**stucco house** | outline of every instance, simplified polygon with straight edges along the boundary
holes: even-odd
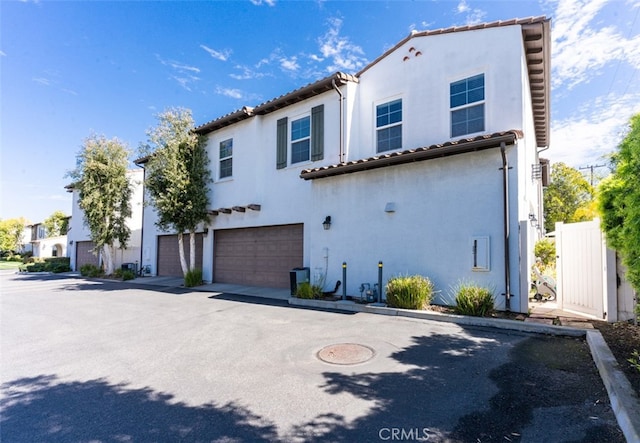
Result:
[[[42,258],[59,257],[63,257],[67,256],[67,235],[49,236],[45,227],[44,223],[36,223],[25,228],[30,231],[29,246],[25,247],[25,251],[31,251],[34,257]],[[69,216],[68,222],[70,225],[71,219]]]
[[[68,253],[71,269],[78,272],[83,264],[91,264],[99,266],[101,262],[100,254],[94,252],[95,243],[91,241],[90,232],[85,224],[83,210],[78,206],[79,191],[71,184],[66,187],[67,191],[72,193],[72,217],[67,235],[68,245]],[[131,169],[126,173],[133,188],[131,203],[132,216],[127,220],[127,224],[131,230],[131,236],[126,249],[116,249],[114,268],[118,269],[125,263],[139,266],[140,260],[142,236],[143,192],[143,171],[139,169]]]
[[[429,31],[412,33],[354,75],[339,72],[254,107],[245,107],[195,128],[195,132],[206,135],[214,180],[210,188],[210,224],[202,227],[196,246],[205,281],[288,288],[290,269],[308,266],[312,280],[324,280],[326,290],[332,289],[346,267],[345,293],[359,297],[363,282],[374,286],[381,261],[385,280],[397,274],[422,274],[435,281],[439,301],[445,301],[449,287],[463,280],[495,287],[498,308],[526,312],[534,244],[542,232],[542,181],[539,153],[549,147],[550,20],[542,16]],[[175,236],[156,230],[154,208],[145,208],[141,261],[157,275],[180,275]]]

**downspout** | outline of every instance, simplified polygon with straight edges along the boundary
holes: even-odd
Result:
[[[339,144],[339,162],[340,164],[344,163],[344,159],[345,155],[344,150],[344,144],[343,142],[344,138],[343,111],[344,103],[343,105],[344,98],[343,94],[338,87],[334,78],[332,81],[332,85],[334,89],[335,89],[339,96],[339,135],[340,139]]]
[[[503,193],[503,212],[504,234],[504,253],[505,267],[504,271],[505,275],[505,310],[510,312],[510,299],[511,295],[510,288],[510,257],[509,253],[510,239],[509,195],[508,178],[508,171],[509,167],[506,155],[506,144],[501,141],[500,148],[502,159]]]
[[[139,269],[135,270],[140,273],[143,268],[143,262],[144,240],[144,219],[146,202],[145,201],[146,192],[144,184],[146,179],[146,169],[144,166],[137,164],[137,166],[143,168],[142,201],[142,205],[141,228],[141,233],[140,231],[141,239]],[[143,273],[139,275],[144,275]]]

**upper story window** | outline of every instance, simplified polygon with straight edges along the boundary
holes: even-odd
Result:
[[[310,160],[310,138],[311,127],[310,116],[291,121],[291,164]]]
[[[485,131],[485,87],[484,74],[480,74],[450,84],[451,131],[451,136],[453,137]]]
[[[315,107],[311,108],[311,115],[300,118],[289,122],[288,116],[277,120],[276,165],[276,169],[282,169],[287,167],[289,157],[291,164],[309,161],[316,161],[324,159],[324,105],[320,105]],[[288,155],[288,151],[289,141],[291,147],[290,158]]]
[[[233,139],[228,139],[220,142],[219,147],[219,179],[230,177],[232,176],[232,166],[233,144]]]
[[[402,149],[402,100],[399,99],[376,106],[376,123],[377,145],[377,152]]]

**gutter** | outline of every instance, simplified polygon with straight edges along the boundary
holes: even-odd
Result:
[[[143,192],[142,201],[142,206],[141,229],[141,238],[140,259],[139,263],[141,268],[135,271],[139,273],[142,269],[143,263],[144,238],[144,221],[146,202],[145,203],[146,191],[144,185],[146,178],[146,169],[144,166],[148,160],[148,157],[144,157],[144,161],[137,162],[139,161],[134,162],[137,166],[143,169],[143,179],[142,194]]]
[[[344,144],[344,119],[343,115],[344,103],[344,96],[337,85],[334,77],[332,81],[332,85],[334,89],[335,89],[339,96],[339,138],[340,136],[339,145],[339,163],[343,164],[345,159]]]
[[[505,275],[505,310],[510,312],[510,300],[511,296],[510,287],[510,257],[509,253],[510,237],[509,197],[508,176],[509,165],[506,155],[506,144],[503,142],[500,143],[500,149],[502,160],[502,166],[503,188],[503,212],[504,234],[504,253],[505,267],[504,271]]]

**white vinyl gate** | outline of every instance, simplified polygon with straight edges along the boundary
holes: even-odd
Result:
[[[557,261],[556,265],[557,279],[558,307],[563,310],[577,313],[597,319],[608,319],[608,307],[613,309],[612,316],[617,318],[616,307],[616,262],[615,253],[608,249],[598,219],[594,221],[568,224],[556,223],[556,249]]]

